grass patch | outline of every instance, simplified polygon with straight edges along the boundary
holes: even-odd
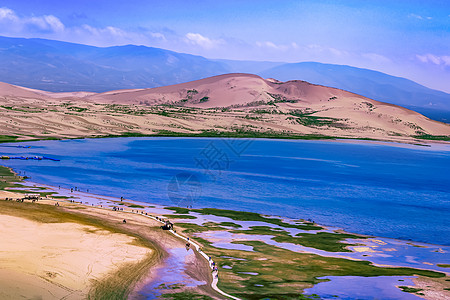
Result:
[[[17,136],[1,135],[0,136],[0,143],[15,142],[16,142],[17,138],[18,138]]]
[[[190,210],[186,208],[176,207],[164,207],[164,209],[175,211],[175,213],[180,214],[189,214]]]
[[[417,135],[411,136],[418,139],[429,140],[435,140],[450,141],[450,136],[436,135],[423,134],[421,135]]]
[[[225,228],[220,226],[216,223],[210,222],[208,222],[201,225],[189,223],[176,223],[175,226],[183,228],[183,233],[195,233],[207,231],[222,230],[228,230]]]
[[[382,276],[404,276],[419,275],[436,278],[446,276],[442,273],[409,268],[387,268],[373,266],[369,261],[354,261],[341,258],[325,257],[313,254],[295,252],[265,244],[259,241],[240,241],[234,243],[253,246],[254,252],[214,248],[209,245],[205,245],[205,251],[212,256],[219,266],[226,265],[232,266],[232,269],[221,269],[219,287],[227,292],[244,299],[267,299],[267,295],[271,295],[275,299],[298,299],[302,293],[302,290],[325,280],[316,279],[323,276],[361,276],[365,277]],[[229,256],[244,259],[239,261],[225,258],[220,256]],[[237,272],[256,272],[257,276],[241,274]]]
[[[180,215],[175,214],[171,215],[162,215],[167,218],[178,219],[197,219],[197,217],[190,215]]]
[[[403,292],[412,293],[416,293],[424,290],[420,288],[416,288],[405,286],[399,286],[399,287]]]
[[[450,264],[437,264],[438,267],[446,268],[450,268]]]
[[[297,234],[294,238],[286,231],[266,226],[252,226],[250,230],[234,230],[229,232],[240,234],[259,235],[270,235],[274,241],[282,243],[290,243],[304,246],[331,252],[352,252],[344,247],[348,246],[352,246],[352,244],[341,243],[346,239],[351,238],[360,238],[359,236],[348,234],[321,232],[315,234],[303,233]]]
[[[67,199],[74,198],[76,197],[70,196],[53,196],[50,198],[57,199]]]
[[[211,256],[220,268],[220,275],[219,288],[242,299],[313,299],[315,297],[302,295],[303,290],[325,280],[317,279],[323,276],[361,276],[365,277],[382,276],[405,276],[418,275],[438,278],[446,275],[439,272],[407,268],[394,268],[377,267],[366,261],[355,261],[342,258],[324,257],[314,254],[296,252],[269,245],[259,241],[234,241],[233,244],[240,244],[253,247],[253,251],[245,251],[212,247],[212,243],[200,237],[196,237],[193,233],[212,230],[224,230],[219,223],[208,222],[202,225],[180,223],[175,225],[187,229],[184,233],[192,237],[195,241],[201,244],[204,251]],[[357,236],[347,234],[329,233],[319,235],[311,234],[303,234],[299,236],[292,237],[285,230],[273,228],[266,226],[255,226],[248,230],[229,230],[234,233],[273,235],[275,240],[282,242],[291,242],[315,247],[329,251],[341,251],[347,244],[338,245],[341,241],[347,238],[361,238]],[[255,276],[243,274],[238,272],[252,272],[259,274]],[[225,265],[232,266],[230,270],[221,267]],[[252,213],[250,218],[256,217]]]
[[[127,205],[128,207],[135,208],[145,208],[145,206],[133,204],[129,205]]]
[[[160,299],[164,299],[181,300],[187,300],[191,299],[200,300],[207,300],[214,299],[210,297],[205,295],[196,294],[189,292],[181,292],[179,293],[170,293],[159,296]]]
[[[242,228],[242,226],[238,224],[231,222],[222,222],[218,224],[221,226],[231,227],[236,228]]]
[[[227,217],[233,220],[240,221],[257,221],[264,222],[276,225],[287,228],[295,228],[303,230],[320,230],[324,228],[320,227],[311,223],[295,224],[290,224],[283,221],[277,218],[270,218],[264,217],[258,213],[248,212],[239,211],[225,210],[210,208],[206,208],[202,209],[192,209],[191,211],[200,213],[204,215],[212,215],[224,217]]]

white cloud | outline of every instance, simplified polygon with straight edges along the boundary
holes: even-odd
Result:
[[[430,63],[435,65],[439,65],[450,66],[450,56],[445,56],[447,55],[440,56],[432,54],[425,54],[423,55],[416,55],[416,58],[423,63]]]
[[[390,59],[380,54],[374,53],[366,53],[362,54],[362,57],[366,58],[376,63],[390,63],[391,61]]]
[[[421,20],[430,20],[433,18],[429,16],[423,16],[411,13],[411,14],[408,15],[409,18],[413,18]]]
[[[65,27],[63,23],[56,17],[52,15],[43,15],[45,16],[38,17],[34,17],[22,19],[22,22],[26,25],[32,25],[37,26],[38,30],[54,32],[60,32],[64,31]]]
[[[200,46],[201,47],[207,49],[215,48],[217,46],[225,43],[225,41],[221,39],[217,40],[211,39],[202,35],[198,33],[188,33],[185,35],[185,39],[186,43]]]
[[[165,41],[166,40],[167,40],[164,34],[157,32],[148,32],[147,34],[152,37],[155,38],[160,39]]]
[[[8,8],[4,7],[3,7],[1,8],[0,9],[0,21],[5,21],[3,20],[10,21],[16,22],[18,19],[18,18],[14,11]]]
[[[305,47],[305,50],[312,52],[321,53],[327,53],[337,57],[348,56],[349,53],[348,52],[344,50],[340,50],[333,47],[329,47],[315,44],[310,44]]]
[[[277,44],[273,42],[269,41],[267,41],[261,42],[259,41],[255,43],[257,47],[281,51],[287,51],[293,49],[299,49],[299,46],[294,42],[293,42],[289,44]]]
[[[28,17],[20,17],[12,10],[3,6],[0,10],[0,24],[2,24],[0,31],[3,33],[22,33],[30,31],[33,32],[45,32],[49,33],[54,32],[56,33],[64,31],[65,27],[63,23],[56,17],[52,15],[48,15]]]

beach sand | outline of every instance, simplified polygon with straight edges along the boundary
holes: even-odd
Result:
[[[112,299],[139,298],[141,289],[157,277],[154,271],[166,267],[166,259],[171,248],[184,248],[184,241],[160,229],[160,223],[143,215],[120,212],[68,202],[58,201],[60,207],[53,206],[57,201],[51,200],[40,200],[36,203],[9,201],[0,201],[0,274],[0,299],[86,299],[89,295],[93,299]],[[207,262],[196,253],[181,272],[204,284],[189,288],[188,292],[207,295],[216,299],[220,299],[210,286],[212,279]],[[71,221],[61,221],[59,215],[55,214],[55,220],[51,220],[55,211],[98,222],[99,226]],[[35,220],[42,209],[49,209],[52,214],[45,215],[43,221]],[[121,285],[123,296],[116,296],[116,285]],[[101,293],[111,293],[112,297]],[[126,224],[121,223],[123,219],[127,220]],[[176,290],[182,293],[184,288]]]
[[[99,280],[111,272],[127,263],[135,263],[142,260],[154,250],[132,244],[135,239],[124,234],[114,233],[91,226],[73,223],[41,223],[14,216],[1,215],[0,222],[0,239],[2,243],[0,254],[0,299],[18,299],[22,298],[31,299],[54,299],[52,298],[79,299],[86,297],[95,280]]]

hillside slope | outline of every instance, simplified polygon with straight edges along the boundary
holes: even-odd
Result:
[[[404,78],[392,76],[376,71],[342,65],[326,64],[314,62],[302,62],[279,65],[257,73],[264,77],[273,77],[285,81],[297,79],[307,81],[313,83],[337,88],[357,93],[376,100],[409,107],[425,107],[431,109],[450,110],[450,94],[427,88],[410,80]]]
[[[256,75],[248,74],[227,74],[175,85],[148,89],[119,90],[102,93],[53,93],[30,90],[5,84],[0,84],[0,135],[17,137],[21,139],[32,138],[65,138],[112,135],[164,135],[267,137],[290,138],[360,138],[415,143],[419,138],[446,139],[450,138],[450,125],[430,120],[424,116],[405,108],[377,101],[346,91],[312,84],[302,81],[281,82],[274,79],[264,79]]]

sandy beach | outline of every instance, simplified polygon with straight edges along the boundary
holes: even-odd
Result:
[[[86,226],[74,223],[41,223],[14,216],[2,215],[0,222],[2,229],[0,233],[0,239],[8,243],[3,243],[0,258],[2,262],[0,269],[0,298],[5,299],[31,298],[40,297],[44,299],[56,298],[61,299],[80,299],[86,297],[94,284],[115,270],[142,261],[148,257],[154,257],[154,249],[134,245],[135,238],[122,234],[114,233],[91,226]]]
[[[0,201],[0,219],[2,247],[0,254],[0,299],[16,299],[20,298],[33,299],[82,299],[86,298],[101,299],[124,299],[129,297],[139,299],[139,290],[158,275],[152,270],[163,267],[170,248],[185,247],[183,241],[161,230],[160,223],[142,215],[119,212],[68,202],[53,200],[40,200],[36,204],[26,200],[24,203],[13,201]],[[189,290],[216,298],[218,297],[209,285],[212,279],[207,262],[197,255],[193,255],[186,271],[205,285]],[[12,196],[7,192],[2,192],[2,196]],[[52,215],[56,211],[63,214]],[[60,220],[65,216],[68,220]],[[125,218],[127,223],[122,223]]]

